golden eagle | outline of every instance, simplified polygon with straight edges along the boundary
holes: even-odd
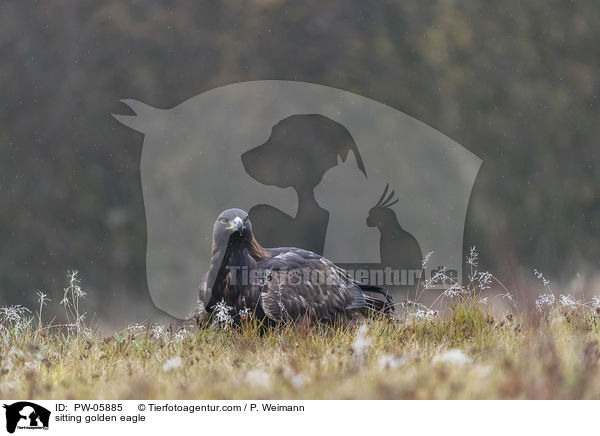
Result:
[[[224,310],[233,322],[239,322],[245,314],[250,314],[260,321],[265,320],[268,324],[306,319],[310,321],[330,322],[351,320],[358,313],[380,312],[389,315],[393,310],[392,299],[380,288],[362,284],[353,280],[347,272],[321,256],[308,250],[290,247],[274,248],[263,248],[253,236],[252,226],[247,213],[240,209],[230,209],[221,213],[214,224],[211,265],[200,286],[200,299],[209,313],[213,313],[215,309]],[[383,295],[385,300],[373,297],[367,293]]]

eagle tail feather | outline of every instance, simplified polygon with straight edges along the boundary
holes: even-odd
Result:
[[[363,297],[366,303],[365,306],[367,309],[387,315],[393,314],[394,310],[394,305],[392,296],[385,290],[376,286],[364,285],[360,284],[361,291],[375,294],[379,294],[385,298],[385,300],[380,299],[375,297],[363,294]]]
[[[365,296],[359,287],[353,287],[352,290],[352,301],[350,305],[345,308],[347,309],[360,309],[366,306],[367,304]]]

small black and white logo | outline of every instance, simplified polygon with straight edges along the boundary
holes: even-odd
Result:
[[[16,429],[48,429],[49,421],[51,412],[43,407],[31,402],[22,401],[8,405],[4,405],[6,417],[6,430],[10,433],[14,433]]]

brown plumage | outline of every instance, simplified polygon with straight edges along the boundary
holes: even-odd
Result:
[[[358,312],[380,311],[386,313],[394,311],[390,300],[381,288],[364,285],[354,281],[347,273],[332,262],[311,251],[291,247],[273,248],[263,248],[254,238],[250,221],[246,212],[239,209],[229,209],[220,214],[214,225],[211,267],[204,277],[200,289],[200,298],[209,313],[213,312],[217,304],[229,312],[234,321],[238,321],[242,314],[249,313],[259,319],[266,319],[272,322],[296,321],[301,318],[327,322],[352,318]],[[365,292],[386,295],[385,301],[369,296]]]

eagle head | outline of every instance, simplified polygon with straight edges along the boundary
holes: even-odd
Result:
[[[240,209],[234,208],[223,211],[215,222],[213,229],[213,239],[217,242],[228,242],[231,236],[240,237],[243,239],[247,238],[252,239],[252,229],[250,221],[248,217],[248,213]]]

